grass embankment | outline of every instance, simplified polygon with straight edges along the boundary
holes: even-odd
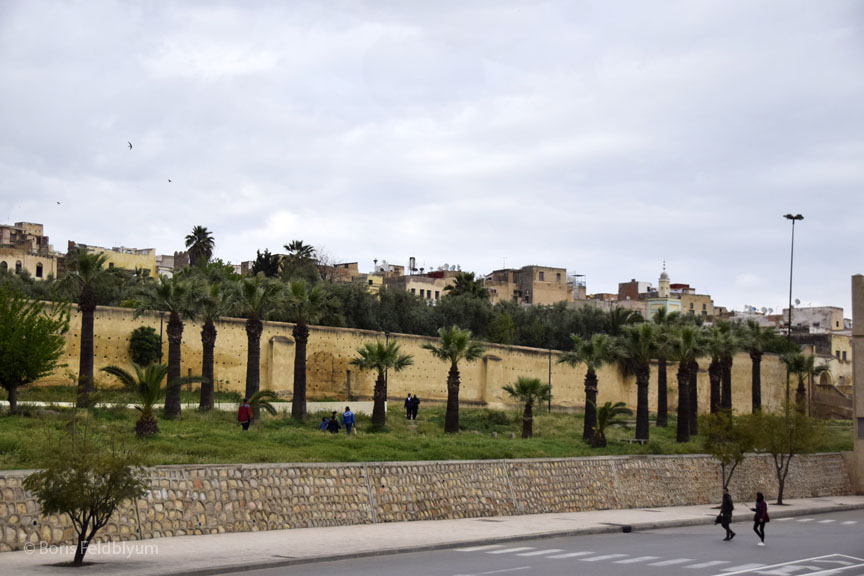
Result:
[[[358,416],[359,435],[348,438],[344,433],[333,435],[317,430],[322,414],[312,415],[305,422],[299,423],[284,415],[266,416],[246,433],[242,432],[233,413],[214,411],[207,414],[185,409],[181,419],[173,421],[159,419],[160,434],[147,440],[136,440],[132,432],[138,411],[122,408],[100,408],[92,411],[90,429],[110,437],[126,439],[128,444],[139,447],[147,465],[290,462],[348,462],[566,457],[631,454],[690,454],[703,452],[700,437],[686,444],[675,443],[675,420],[671,420],[668,428],[651,428],[651,440],[646,446],[622,443],[620,439],[633,438],[633,430],[613,429],[608,433],[609,445],[606,449],[592,449],[581,441],[582,418],[577,415],[539,412],[534,421],[534,439],[521,440],[521,413],[464,408],[460,413],[461,433],[448,435],[443,433],[444,406],[423,407],[416,422],[407,422],[401,409],[388,412],[387,431],[371,433],[369,417]],[[71,421],[72,410],[22,407],[22,415],[0,417],[0,469],[19,469],[40,467],[39,455]],[[829,424],[824,451],[850,450],[852,446],[851,422],[843,421]]]

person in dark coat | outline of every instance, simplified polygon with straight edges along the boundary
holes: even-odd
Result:
[[[758,535],[761,541],[756,544],[759,546],[764,546],[764,540],[765,536],[764,531],[765,524],[770,521],[767,510],[767,503],[764,496],[761,492],[758,492],[755,507],[750,510],[755,511],[753,531]]]
[[[416,420],[420,402],[419,398],[414,394],[410,401],[409,417],[413,420]]]
[[[253,413],[251,407],[248,403],[248,398],[244,398],[239,408],[238,413],[238,422],[241,424],[244,431],[248,430],[253,417]]]
[[[327,429],[331,434],[335,434],[340,431],[341,427],[337,418],[335,410],[332,414],[330,419],[328,423]]]
[[[734,505],[731,496],[726,488],[724,488],[720,514],[721,524],[726,532],[726,537],[723,541],[731,541],[736,534],[731,530],[730,525],[732,521],[732,513],[734,509]]]
[[[412,396],[409,392],[404,402],[404,407],[406,411],[406,419],[410,420],[412,415]]]

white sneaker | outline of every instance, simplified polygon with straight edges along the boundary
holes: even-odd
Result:
[[[757,543],[757,546],[765,546],[765,543],[760,541],[760,542]]]

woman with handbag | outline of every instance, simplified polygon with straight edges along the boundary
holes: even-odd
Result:
[[[755,512],[753,529],[760,538],[760,542],[757,543],[758,546],[764,546],[764,528],[766,523],[770,521],[767,510],[767,504],[764,495],[760,492],[757,493],[756,507],[751,509],[751,510]]]

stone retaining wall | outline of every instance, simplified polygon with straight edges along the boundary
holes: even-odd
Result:
[[[186,535],[423,520],[700,504],[719,502],[720,466],[708,456],[634,456],[558,459],[338,464],[254,464],[211,466],[166,466],[147,469],[152,488],[144,497],[123,507],[100,534],[101,540],[121,540]],[[74,540],[71,526],[65,517],[40,517],[38,504],[21,486],[29,471],[0,471],[0,551],[19,550],[27,543],[69,544]],[[783,497],[791,498],[848,495],[854,492],[841,454],[823,454],[794,458]],[[731,490],[735,501],[753,501],[758,490],[770,498],[777,497],[773,463],[769,456],[750,456],[734,474]]]

